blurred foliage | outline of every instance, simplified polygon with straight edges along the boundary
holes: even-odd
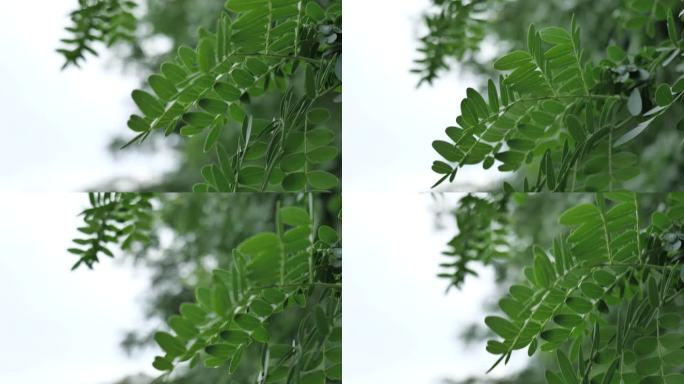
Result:
[[[179,194],[146,194],[152,206],[148,211],[151,216],[148,239],[131,244],[126,250],[118,251],[112,243],[112,251],[122,262],[127,260],[150,273],[150,289],[146,290],[144,311],[148,321],[146,326],[128,331],[120,345],[131,355],[154,344],[154,336],[160,329],[159,324],[178,314],[183,303],[194,302],[197,287],[211,287],[216,284],[215,271],[235,268],[233,250],[247,239],[259,233],[277,231],[276,208],[294,206],[307,207],[312,204],[316,229],[326,225],[340,231],[341,195],[319,194],[309,202],[308,194],[254,194],[250,193],[222,194],[183,193]],[[229,375],[226,369],[203,368],[203,364],[179,367],[164,382],[183,383],[210,382],[223,383],[254,383],[262,367],[262,351],[256,343],[244,349],[240,364],[235,372]],[[325,296],[339,291],[327,288],[306,288],[308,305],[299,309],[294,307],[278,314],[267,321],[274,343],[288,343],[299,338],[303,322]],[[340,259],[327,265],[326,273],[341,274],[341,252]],[[121,383],[151,383],[152,379],[138,375],[127,378]],[[102,194],[95,194],[92,199],[99,206],[106,200]],[[120,201],[118,194],[107,194],[109,200]],[[324,277],[320,275],[316,279],[335,279],[339,277]]]
[[[665,45],[679,41],[683,25],[678,16],[681,8],[678,1],[627,0],[571,1],[501,1],[435,0],[422,17],[426,33],[422,36],[415,71],[419,74],[421,83],[433,83],[444,71],[459,69],[474,77],[480,91],[487,97],[486,77],[497,78],[492,63],[508,51],[529,49],[527,26],[533,24],[543,32],[545,27],[566,27],[575,18],[582,50],[581,60],[586,74],[595,73],[601,67],[605,76],[597,79],[599,85],[613,84],[599,94],[625,95],[618,105],[621,117],[626,111],[627,99],[634,87],[638,88],[643,104],[642,114],[660,104],[655,99],[656,90],[663,84],[675,84],[682,73],[679,49],[665,53]],[[682,185],[678,174],[682,167],[681,132],[674,128],[684,115],[679,102],[672,105],[662,117],[652,120],[639,116],[617,127],[611,140],[616,142],[627,133],[634,136],[628,144],[616,149],[637,153],[636,161],[620,162],[640,171],[637,175],[621,169],[617,171],[623,188],[654,192],[680,189]],[[539,145],[534,156],[526,156],[522,165],[519,158],[505,152],[508,147],[494,146],[495,156],[485,158],[482,164],[486,169],[495,164],[503,164],[503,172],[517,171],[507,180],[519,190],[523,190],[525,177],[530,181],[528,190],[538,190],[532,180],[538,176],[538,169],[545,170],[544,151],[549,145]],[[555,152],[551,150],[557,181],[562,157],[563,141],[569,139],[571,155],[573,147],[565,120],[553,126],[546,138],[557,143]],[[591,162],[578,173],[597,177],[574,187],[579,191],[607,190],[606,177],[598,177]],[[440,164],[432,169],[456,182],[442,190],[460,190],[461,186],[453,168],[448,164]],[[671,31],[675,33],[670,37],[667,20],[668,11],[672,11],[674,15]],[[584,124],[585,118],[583,113],[580,127],[591,133],[591,127]],[[607,107],[598,106],[594,116],[598,125],[599,113]],[[473,154],[466,164],[476,163],[480,156]],[[599,143],[594,151],[604,152],[605,143]],[[572,189],[562,185],[554,185],[557,190]],[[460,136],[453,133],[449,136],[460,141]],[[500,183],[486,189],[500,189]]]
[[[573,14],[581,30],[581,41],[589,59],[599,59],[604,57],[606,48],[612,43],[626,48],[652,44],[667,37],[667,30],[662,22],[666,19],[666,10],[675,7],[679,2],[675,0],[652,1],[648,0],[551,0],[542,2],[523,0],[432,0],[432,6],[422,14],[422,23],[426,31],[421,39],[431,43],[440,53],[417,59],[415,73],[422,74],[422,81],[431,82],[440,78],[440,71],[455,70],[465,70],[477,75],[483,74],[492,76],[492,54],[480,55],[483,50],[492,51],[499,55],[510,50],[525,49],[527,41],[527,26],[531,24],[541,27],[569,25]],[[487,26],[481,32],[469,34],[458,32],[479,19]],[[437,71],[429,72],[431,60],[443,62]],[[419,53],[432,51],[421,42]],[[655,14],[655,20],[650,19],[651,13]],[[444,20],[438,24],[433,20]]]
[[[96,42],[101,42],[110,47],[122,41],[135,42],[134,34],[137,26],[137,21],[133,13],[137,5],[134,1],[114,0],[79,0],[79,8],[70,14],[72,25],[65,29],[72,36],[60,40],[66,46],[56,50],[64,56],[66,61],[62,68],[66,68],[70,65],[79,66],[81,61],[85,61],[86,52],[98,56],[97,52],[92,45]]]

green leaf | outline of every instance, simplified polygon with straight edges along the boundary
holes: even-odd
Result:
[[[495,84],[494,83],[490,78],[488,81],[488,96],[489,106],[492,111],[495,112],[499,111],[499,107],[498,96]]]
[[[649,119],[641,122],[636,127],[629,131],[619,138],[614,142],[613,147],[617,147],[622,145],[632,140],[642,133],[655,119],[655,116]]]
[[[621,47],[614,45],[612,45],[608,47],[607,51],[609,59],[614,62],[620,62],[625,59],[626,55],[624,51]]]
[[[660,302],[659,294],[656,279],[655,279],[652,274],[648,279],[647,283],[648,287],[647,291],[649,303],[654,307],[658,307]]]
[[[527,52],[518,50],[517,51],[513,51],[495,61],[494,64],[494,69],[501,71],[512,70],[517,68],[523,64],[527,63],[531,60],[531,56]]]
[[[187,125],[180,128],[180,134],[183,136],[191,137],[196,135],[202,132],[206,127],[199,127]]]
[[[570,297],[566,299],[566,303],[569,308],[580,314],[584,314],[587,313],[593,309],[593,304],[589,301],[583,298],[579,297]]]
[[[566,384],[577,384],[578,380],[574,370],[569,360],[565,354],[559,349],[557,352],[557,360],[561,373]]]
[[[243,352],[243,348],[238,348],[231,359],[230,365],[228,371],[231,374],[235,373],[235,372],[239,366],[239,364],[241,360]]]
[[[314,99],[316,96],[317,91],[316,86],[315,72],[316,70],[313,65],[306,65],[305,70],[305,85],[306,95],[311,98]]]
[[[672,9],[668,9],[667,19],[667,23],[668,35],[672,43],[676,48],[679,44],[679,36],[677,35],[677,31]]]
[[[205,349],[206,353],[217,358],[225,360],[229,359],[236,351],[236,346],[229,344],[214,344],[208,345]]]
[[[314,372],[308,373],[301,376],[299,382],[301,384],[325,384],[325,380],[326,381],[324,372],[320,371],[316,371]]]
[[[248,255],[258,255],[271,252],[275,248],[279,248],[281,244],[280,240],[276,234],[269,232],[264,232],[257,234],[250,237],[238,245],[237,250]],[[240,315],[244,317],[249,315]]]
[[[158,370],[163,371],[168,371],[173,369],[173,365],[172,364],[169,360],[164,357],[158,356],[156,356],[152,365]]]
[[[256,314],[258,317],[265,318],[272,315],[274,310],[272,306],[264,301],[262,300],[254,299],[249,306],[252,313]]]
[[[553,44],[572,44],[571,37],[565,29],[557,27],[550,27],[539,30],[540,36],[543,41]]]
[[[246,67],[249,71],[257,76],[261,76],[269,71],[269,67],[263,62],[257,58],[251,57],[246,59],[245,64]]]
[[[634,352],[639,356],[646,356],[652,353],[656,350],[657,344],[657,339],[652,336],[647,336],[637,339],[634,343]]]
[[[307,211],[301,208],[297,207],[282,207],[279,212],[280,216],[280,220],[285,224],[296,226],[309,225],[311,220]]]
[[[333,245],[337,243],[339,239],[337,232],[332,227],[325,225],[321,225],[318,230],[318,238],[325,243],[329,245]]]
[[[608,384],[612,383],[614,376],[615,372],[621,363],[619,358],[615,358],[611,364],[606,372],[604,377],[602,381],[602,384]]]
[[[566,328],[570,328],[574,327],[578,325],[582,322],[582,317],[577,315],[569,314],[561,314],[554,316],[553,320],[557,324]]]
[[[180,307],[180,312],[184,318],[188,319],[193,323],[198,325],[202,323],[207,315],[206,311],[202,309],[202,308],[195,304],[189,303],[183,303]]]
[[[563,342],[568,338],[570,334],[568,329],[555,328],[553,329],[549,329],[541,332],[540,337],[545,340],[555,344],[559,344]]]
[[[186,351],[184,344],[176,338],[170,334],[165,332],[155,332],[154,338],[157,343],[169,356],[174,357],[182,355]]]
[[[134,101],[138,107],[147,117],[154,118],[160,116],[164,111],[162,104],[153,96],[147,92],[140,90],[134,90],[132,93],[132,97]]]
[[[325,14],[323,10],[319,4],[315,1],[309,1],[306,6],[306,7],[305,11],[307,16],[311,17],[314,21],[321,21],[325,18]]]
[[[553,266],[545,252],[535,246],[534,253],[534,274],[536,282],[540,285],[544,287],[549,287],[555,279],[555,274]]]
[[[225,285],[218,276],[215,275],[213,279],[212,293],[211,302],[213,310],[216,314],[222,317],[226,316],[231,304],[228,291]]]
[[[240,97],[242,93],[239,89],[228,83],[224,82],[217,82],[214,86],[214,90],[226,101],[237,101]]]
[[[256,329],[262,325],[258,318],[249,314],[242,313],[235,316],[235,323],[243,329],[248,331],[252,331]],[[255,242],[257,238],[253,237],[251,241]],[[268,234],[274,236],[274,234]],[[251,253],[245,251],[245,253]],[[243,247],[245,246],[240,246]]]
[[[652,358],[641,359],[636,362],[636,372],[641,375],[648,375],[656,373],[661,367],[660,360],[657,356]]]
[[[586,136],[585,131],[581,123],[577,117],[570,114],[566,116],[565,122],[569,132],[573,138],[576,142],[580,143],[584,142]]]
[[[212,98],[202,98],[198,103],[201,108],[213,114],[225,114],[228,108],[228,104],[220,100]]]
[[[169,325],[174,331],[181,339],[188,340],[196,336],[198,331],[197,330],[191,321],[176,315],[170,317],[168,321]]]
[[[453,168],[448,164],[442,161],[434,161],[431,169],[436,173],[441,174],[450,174],[453,170]],[[493,162],[493,157],[492,160]]]
[[[505,339],[511,338],[515,337],[518,332],[518,328],[508,320],[504,318],[496,316],[489,316],[485,318],[485,324],[497,334]]]
[[[682,76],[677,79],[677,81],[673,84],[672,89],[672,91],[676,93],[680,93],[680,92],[684,91],[684,76]]]
[[[220,334],[221,339],[230,344],[236,345],[243,344],[249,342],[250,338],[246,332],[240,330],[234,329],[223,331]]]
[[[603,296],[604,292],[602,288],[596,284],[588,281],[584,281],[580,286],[581,291],[589,298],[594,299],[598,299]]]
[[[302,172],[294,172],[296,173],[291,173],[285,176],[282,182],[282,186],[285,191],[293,192],[303,190],[306,184],[307,180],[306,175]]]
[[[320,190],[326,190],[331,189],[337,187],[339,183],[339,179],[334,175],[328,172],[324,171],[309,171],[306,176],[308,183],[314,188]]]
[[[150,130],[150,126],[144,119],[139,116],[135,115],[131,115],[127,123],[128,127],[132,130],[136,132],[143,132],[148,131]]]
[[[318,124],[323,123],[330,119],[330,112],[325,108],[314,108],[309,111],[307,115],[308,121],[313,124]]]
[[[212,127],[207,136],[202,150],[206,153],[213,149],[220,137],[221,132],[223,128],[218,124],[212,125]]]
[[[638,88],[634,88],[631,93],[628,99],[628,104],[627,104],[629,112],[634,116],[640,115],[642,110],[642,101],[640,93]]]
[[[185,80],[187,76],[187,72],[183,68],[178,65],[170,62],[166,62],[161,65],[161,73],[170,81],[175,84],[180,83]]]
[[[231,76],[234,82],[241,88],[247,88],[253,85],[255,79],[249,72],[240,68],[236,68],[231,72]]]
[[[555,373],[551,371],[546,371],[545,376],[546,379],[548,384],[565,384],[565,382]]]
[[[306,163],[306,156],[302,153],[292,153],[294,154],[287,155],[282,158],[280,162],[281,169],[286,172],[292,172],[297,171],[303,168]]]
[[[547,149],[545,156],[546,171],[547,185],[548,189],[552,191],[554,190],[556,186],[555,175],[555,171],[551,154],[550,150]]]
[[[204,128],[208,126],[213,122],[215,118],[213,115],[203,112],[189,112],[183,115],[183,120],[188,124],[200,128]]]
[[[592,204],[586,204],[577,205],[571,208],[562,213],[559,219],[559,223],[563,225],[568,226],[578,225],[583,223],[592,218],[596,217],[600,214],[597,208]]]
[[[176,88],[173,83],[162,76],[154,74],[148,78],[148,82],[150,86],[159,97],[160,98],[167,101],[173,98],[176,94],[178,92]]]
[[[259,325],[252,330],[251,337],[256,341],[262,343],[266,343],[269,341],[269,337],[268,333],[265,328],[261,325]]]
[[[433,148],[446,160],[452,162],[457,162],[460,158],[460,153],[453,144],[439,140],[437,140],[432,143]]]
[[[307,132],[306,137],[309,146],[313,148],[325,145],[329,143],[333,140],[334,136],[334,132],[329,129],[322,128],[318,128]]]
[[[189,69],[194,69],[195,65],[197,61],[197,56],[194,50],[187,46],[184,45],[179,47],[177,53],[183,64]]]
[[[340,381],[342,378],[342,364],[337,363],[326,368],[325,373],[325,374],[328,378],[332,380],[336,380]]]
[[[667,106],[672,103],[673,97],[671,89],[668,84],[660,84],[656,90],[655,97],[657,105],[662,107]]]
[[[314,313],[314,317],[317,331],[321,337],[326,337],[329,331],[328,320],[322,307],[321,306],[317,306]]]
[[[330,146],[323,147],[317,148],[308,152],[306,156],[310,163],[317,164],[325,163],[334,159],[339,155],[339,151],[336,147]]]

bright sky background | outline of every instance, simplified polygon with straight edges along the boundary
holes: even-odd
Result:
[[[453,220],[445,219],[446,228],[439,231],[435,230],[434,204],[432,195],[411,193],[368,193],[346,192],[344,198],[344,280],[343,355],[345,384],[405,383],[436,384],[443,378],[461,379],[473,374],[484,374],[496,358],[484,350],[484,344],[465,348],[458,338],[464,326],[484,320],[482,304],[494,291],[493,271],[479,268],[480,278],[468,280],[461,291],[453,290],[445,296],[446,282],[436,277],[446,243],[455,233]],[[500,366],[490,375],[505,376],[524,366],[528,357],[523,353],[515,353],[507,366]],[[460,195],[450,194],[447,198],[450,207],[454,207]]]
[[[421,33],[420,16],[429,6],[430,0],[346,0],[344,4],[344,72],[343,113],[343,152],[344,186],[346,190],[363,191],[427,191],[440,178],[429,169],[438,156],[431,146],[432,140],[448,138],[444,132],[446,127],[455,123],[461,99],[465,97],[465,88],[476,85],[475,81],[454,73],[443,76],[432,86],[415,87],[420,77],[409,72],[416,57],[417,38]],[[483,186],[499,173],[492,168],[485,172],[480,165],[460,170],[457,178],[462,185]]]
[[[458,337],[464,327],[484,319],[482,304],[494,290],[493,272],[482,269],[480,278],[469,280],[462,291],[453,290],[445,296],[446,283],[436,277],[446,242],[455,234],[454,220],[445,220],[450,226],[440,231],[435,230],[432,195],[425,193],[438,178],[429,168],[437,156],[431,147],[432,140],[445,137],[444,128],[454,123],[460,101],[465,95],[465,89],[476,82],[455,73],[445,75],[433,85],[415,89],[419,77],[409,72],[416,57],[416,38],[419,34],[419,16],[430,4],[430,0],[346,0],[344,6],[344,62],[345,86],[343,96],[344,240],[344,377],[347,384],[407,383],[435,384],[446,378],[459,379],[485,372],[496,359],[485,351],[483,345],[464,348]],[[458,172],[464,185],[484,186],[497,176],[497,171],[486,172],[478,166]],[[515,354],[507,367],[498,367],[492,375],[507,375],[525,365],[527,356]],[[452,194],[447,198],[453,208],[460,195]]]
[[[68,13],[77,7],[77,0],[51,0],[38,3],[31,1],[4,1],[0,19],[0,51],[4,53],[0,65],[3,81],[0,91],[0,111],[4,119],[0,125],[0,175],[0,190],[15,191],[81,191],[118,177],[127,177],[142,181],[152,180],[173,167],[173,159],[170,153],[164,152],[153,155],[126,155],[115,161],[107,150],[108,142],[116,134],[130,135],[126,121],[135,108],[130,98],[130,92],[140,84],[136,74],[123,75],[118,65],[109,56],[106,49],[100,47],[101,58],[89,57],[86,65],[81,69],[71,68],[61,72],[63,59],[55,50],[60,44],[59,39],[67,37],[63,28],[68,25]]]
[[[143,273],[106,259],[92,271],[82,269],[69,271],[77,257],[66,252],[77,232],[76,228],[79,223],[78,213],[89,203],[86,194],[4,193],[0,198],[0,302],[2,306],[0,321],[0,383],[15,384],[93,384],[110,383],[128,374],[143,372],[156,375],[151,365],[154,355],[152,351],[127,358],[119,346],[124,332],[142,325],[142,299],[149,280]]]

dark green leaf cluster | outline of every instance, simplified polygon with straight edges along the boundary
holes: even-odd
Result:
[[[467,275],[477,276],[471,265],[474,261],[487,265],[498,259],[505,258],[509,248],[507,238],[508,217],[506,207],[508,196],[496,199],[469,194],[461,199],[455,213],[459,233],[451,239],[448,244],[449,249],[442,253],[450,260],[441,264],[442,270],[438,276],[450,280],[447,290],[453,287],[459,288],[464,282]]]
[[[486,20],[485,16],[488,5],[493,1],[479,0],[433,0],[436,10],[422,16],[424,25],[428,30],[426,34],[420,37],[418,52],[423,56],[413,62],[417,65],[412,71],[420,76],[419,86],[426,81],[430,85],[439,75],[441,71],[449,69],[449,61],[454,59],[460,61],[467,55],[472,55],[478,51],[481,42],[486,35]]]
[[[73,65],[78,66],[87,53],[97,56],[97,52],[93,46],[94,42],[101,42],[109,46],[124,40],[133,41],[138,22],[132,12],[137,5],[134,1],[118,0],[79,0],[79,8],[70,14],[72,25],[65,28],[72,36],[61,40],[67,47],[56,50],[63,55],[66,61],[63,68]]]
[[[486,170],[498,162],[498,169],[503,172],[519,171],[528,164],[535,169],[536,178],[525,176],[521,187],[522,191],[538,191],[613,190],[623,188],[626,183],[638,176],[638,149],[626,144],[644,132],[652,122],[676,105],[684,90],[684,81],[656,84],[654,80],[660,67],[670,65],[681,52],[678,32],[671,12],[668,24],[669,38],[657,47],[644,47],[638,55],[630,58],[619,46],[608,47],[608,58],[597,64],[586,62],[580,43],[579,30],[573,20],[569,31],[554,26],[537,31],[532,25],[528,31],[527,51],[515,50],[494,61],[494,69],[505,73],[499,77],[498,85],[490,79],[485,96],[473,89],[468,89],[466,98],[461,102],[461,114],[456,120],[458,125],[445,129],[450,141],[436,140],[432,146],[443,159],[433,162],[432,170],[441,175],[434,187],[447,180],[454,181],[459,168],[471,164],[481,164]]]
[[[663,21],[667,20],[669,12],[673,9],[673,5],[676,6],[676,2],[666,1],[642,0],[628,1],[624,3],[624,7],[621,11],[620,18],[622,22],[622,27],[631,30],[643,30],[648,37],[652,38],[656,36],[657,23]]]
[[[289,0],[229,0],[218,19],[215,32],[200,30],[200,40],[196,50],[184,45],[179,48],[175,59],[162,64],[160,73],[150,76],[148,83],[153,93],[143,90],[134,90],[132,96],[143,115],[132,115],[128,122],[128,127],[139,134],[129,143],[142,141],[155,131],[188,137],[203,136],[204,152],[211,153],[216,162],[201,170],[205,182],[195,186],[195,191],[282,191],[329,190],[338,186],[340,178],[324,169],[339,156],[339,149],[330,145],[336,133],[324,125],[331,114],[339,112],[339,104],[329,108],[328,95],[341,92],[341,2],[333,2],[325,10],[315,1]],[[280,96],[280,107],[276,113],[252,110],[252,100],[267,97],[271,94]]]
[[[199,364],[209,367],[226,367],[230,373],[237,369],[245,349],[256,346],[263,351],[258,383],[314,383],[341,382],[341,255],[338,246],[340,242],[337,232],[329,226],[322,226],[315,230],[313,217],[304,209],[297,207],[279,208],[276,232],[263,232],[250,237],[235,248],[232,255],[233,264],[230,270],[219,269],[214,271],[211,285],[196,288],[196,302],[181,304],[179,314],[167,319],[173,333],[158,332],[154,338],[166,354],[155,359],[154,367],[168,372],[182,362],[188,362],[190,367]],[[299,311],[301,315],[299,330],[294,340],[277,340],[278,314],[285,311]]]
[[[149,241],[149,232],[151,228],[153,219],[151,202],[152,194],[129,193],[90,193],[89,197],[91,206],[82,212],[84,225],[78,228],[78,231],[85,235],[85,238],[74,239],[75,247],[67,250],[71,253],[78,256],[79,260],[73,265],[72,270],[83,264],[92,269],[93,265],[99,262],[99,256],[103,254],[109,257],[113,257],[113,252],[108,248],[110,243],[114,245],[120,244],[121,250],[129,250],[134,243],[139,242],[145,243]]]
[[[485,55],[479,57],[480,43],[486,39],[493,39],[496,46],[511,46],[520,47],[525,38],[520,29],[520,24],[543,23],[555,26],[569,14],[574,14],[585,23],[585,36],[590,36],[588,56],[594,57],[597,50],[602,52],[609,43],[635,39],[642,43],[650,43],[649,39],[658,39],[663,33],[662,23],[667,19],[668,10],[673,10],[677,16],[676,1],[632,0],[603,0],[597,3],[587,0],[569,2],[562,0],[550,0],[540,4],[524,1],[478,0],[474,1],[460,0],[432,0],[431,5],[422,18],[422,27],[428,31],[419,41],[418,53],[425,57],[416,61],[419,65],[412,72],[421,75],[421,83],[426,81],[430,83],[439,77],[440,71],[445,72],[457,64],[478,72],[488,72],[489,60]]]
[[[681,242],[684,219],[684,194],[669,195],[667,210],[654,212],[649,219],[640,216],[638,196],[632,193],[611,193],[597,196],[595,204],[582,204],[568,209],[558,218],[561,224],[570,228],[568,233],[557,238],[549,251],[534,246],[534,264],[524,270],[525,283],[511,286],[508,295],[498,303],[505,316],[490,316],[485,319],[487,326],[501,338],[488,341],[487,351],[500,356],[492,369],[502,361],[508,361],[513,351],[525,348],[530,356],[538,350],[556,353],[559,373],[548,371],[546,376],[548,383],[681,383],[684,379],[682,375],[684,336],[681,332],[681,295],[684,285]]]

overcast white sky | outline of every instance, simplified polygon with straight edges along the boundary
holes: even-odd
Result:
[[[141,372],[155,374],[151,365],[153,351],[127,358],[119,347],[124,331],[142,324],[142,296],[148,281],[144,274],[125,266],[118,266],[109,259],[98,265],[93,272],[85,269],[69,272],[76,258],[66,252],[77,232],[78,214],[88,203],[86,194],[4,193],[0,197],[0,289],[0,383],[15,384],[91,384],[110,383],[126,375]]]
[[[405,383],[434,384],[445,378],[462,379],[474,374],[482,374],[493,364],[493,357],[480,346],[465,349],[458,337],[464,326],[484,320],[482,304],[494,288],[491,271],[483,270],[479,279],[470,279],[463,290],[444,295],[445,282],[436,277],[446,242],[456,233],[452,220],[447,221],[451,226],[442,231],[435,231],[431,196],[425,193],[438,178],[429,168],[437,157],[430,145],[433,140],[444,137],[444,128],[453,124],[466,88],[476,83],[455,73],[446,75],[433,85],[415,89],[418,78],[409,72],[415,57],[420,14],[430,5],[430,0],[346,0],[344,6],[344,61],[345,87],[343,95],[344,241],[344,377],[347,384]],[[485,172],[477,166],[458,173],[463,184],[483,186],[498,176],[497,171]],[[525,356],[515,355],[507,367],[498,367],[494,375],[507,375],[526,364]],[[452,194],[448,197],[453,207],[460,195]]]
[[[438,156],[431,146],[432,141],[446,138],[444,129],[454,123],[467,87],[476,85],[474,81],[454,73],[444,76],[432,86],[415,87],[420,78],[409,72],[415,59],[420,15],[430,5],[430,0],[346,0],[344,4],[344,72],[343,113],[343,161],[345,190],[364,191],[428,191],[439,177],[429,169]],[[493,168],[486,172],[478,165],[459,172],[458,181],[465,185],[486,185],[498,172]]]
[[[138,78],[132,74],[124,76],[116,65],[112,65],[104,48],[100,58],[91,57],[81,70],[73,68],[61,72],[62,57],[54,50],[59,47],[59,39],[66,37],[64,29],[68,22],[67,14],[77,6],[77,0],[36,1],[3,1],[0,16],[0,52],[4,52],[0,64],[3,81],[0,91],[0,111],[3,117],[0,127],[0,190],[17,191],[82,191],[119,176],[144,181],[153,179],[174,165],[170,153],[160,153],[153,156],[133,155],[114,161],[106,150],[108,142],[116,133],[130,135],[125,121],[135,108],[130,99],[130,92],[139,85]]]
[[[495,360],[493,355],[486,352],[482,344],[465,349],[457,337],[466,325],[484,320],[482,304],[494,290],[492,270],[480,270],[480,278],[469,279],[461,291],[453,290],[445,296],[446,282],[436,277],[446,243],[455,234],[453,220],[444,220],[448,227],[441,231],[434,229],[433,200],[430,194],[345,192],[344,249],[345,255],[343,292],[345,301],[343,322],[344,336],[343,354],[345,384],[405,383],[436,384],[443,378],[461,379],[473,374],[483,374]],[[527,357],[524,353],[515,354],[507,366],[500,366],[490,375],[504,376],[525,365]],[[454,206],[460,195],[452,194],[446,199]]]

